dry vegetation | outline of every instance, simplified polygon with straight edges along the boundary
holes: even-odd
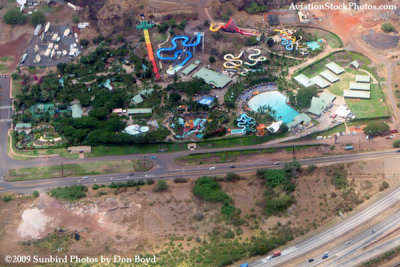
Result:
[[[0,204],[1,227],[0,236],[0,257],[12,252],[48,254],[63,253],[95,256],[112,254],[129,255],[146,252],[158,252],[159,259],[165,259],[164,263],[170,266],[189,258],[185,251],[198,247],[194,254],[201,259],[207,257],[219,263],[211,250],[200,256],[201,247],[211,247],[216,242],[227,245],[234,239],[244,244],[254,236],[260,236],[280,232],[284,229],[294,237],[302,235],[337,216],[339,211],[346,213],[378,192],[384,178],[382,161],[348,163],[344,165],[333,165],[322,167],[303,167],[298,178],[294,179],[296,186],[294,193],[295,203],[289,209],[278,216],[265,216],[263,203],[265,188],[264,181],[254,174],[245,176],[242,180],[230,182],[220,181],[223,190],[232,198],[235,207],[241,210],[240,217],[243,221],[238,225],[233,225],[221,215],[221,203],[206,202],[193,195],[194,180],[180,183],[168,182],[168,190],[161,192],[154,192],[157,185],[146,185],[142,187],[113,189],[108,188],[90,189],[87,197],[73,203],[60,201],[43,194],[38,198],[25,197]],[[81,241],[71,240],[54,231],[58,226],[70,233],[76,230],[81,234]],[[338,173],[347,174],[347,185],[340,189],[334,185]],[[40,227],[34,228],[35,220],[42,223]],[[29,235],[39,238],[34,241]],[[27,227],[26,223],[32,224],[31,228]],[[24,219],[20,216],[25,212]],[[62,247],[62,252],[56,252]]]

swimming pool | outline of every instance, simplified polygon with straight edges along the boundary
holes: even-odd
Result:
[[[300,114],[286,103],[286,96],[277,91],[271,91],[269,92],[265,92],[257,95],[250,99],[248,105],[252,111],[258,112],[259,108],[265,106],[269,106],[275,113],[270,114],[273,118],[277,120],[282,120],[286,124],[292,122],[294,117]]]
[[[320,46],[318,42],[316,41],[309,41],[311,42],[306,42],[307,46],[312,50],[315,50],[320,48]]]

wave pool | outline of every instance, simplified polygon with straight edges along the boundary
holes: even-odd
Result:
[[[286,96],[277,91],[271,91],[269,92],[265,92],[257,95],[249,100],[248,105],[253,112],[258,112],[260,107],[268,107],[275,112],[270,113],[274,119],[283,121],[286,125],[287,124],[293,121],[294,117],[300,114],[286,103],[287,101]]]

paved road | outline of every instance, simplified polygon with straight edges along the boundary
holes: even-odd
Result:
[[[211,165],[207,165],[189,166],[183,167],[171,165],[166,168],[165,164],[161,158],[155,159],[155,167],[150,171],[143,173],[135,173],[129,176],[129,173],[121,174],[113,174],[92,176],[90,179],[80,179],[83,177],[72,177],[49,179],[35,180],[12,182],[0,181],[0,193],[5,192],[31,192],[39,188],[51,188],[59,186],[67,186],[80,183],[83,184],[105,183],[105,184],[117,181],[125,181],[131,179],[172,179],[180,177],[199,177],[205,175],[222,175],[228,172],[235,172],[239,173],[248,172],[252,172],[258,168],[267,168],[280,167],[273,164],[270,159],[261,160],[256,163],[239,163],[219,164],[215,166]],[[361,160],[382,158],[400,156],[396,149],[387,151],[362,153],[354,153],[342,155],[297,160],[303,165],[320,164],[328,164]],[[210,170],[210,167],[215,167],[215,170]],[[134,157],[140,158],[138,155]],[[236,168],[231,168],[233,166]]]
[[[383,252],[378,248],[383,248],[387,245],[392,244],[390,245],[396,244],[390,237],[390,233],[400,228],[400,209],[393,214],[393,215],[361,232],[342,243],[329,250],[329,258],[322,261],[322,254],[314,255],[310,252],[310,256],[304,258],[308,260],[312,257],[315,261],[311,263],[306,262],[298,267],[321,266],[355,266],[359,263],[365,261],[365,256],[371,257],[373,254],[378,255]],[[373,244],[387,236],[388,236],[387,240],[378,245]],[[400,239],[400,236],[396,236],[396,240]],[[360,255],[364,255],[361,258]]]
[[[330,242],[332,242],[337,238],[346,234],[355,229],[373,218],[394,205],[398,205],[400,198],[400,188],[397,189],[388,194],[377,201],[367,208],[356,214],[339,224],[302,242],[294,246],[282,250],[282,256],[266,261],[265,258],[250,264],[250,266],[264,267],[269,266],[283,266],[291,260],[306,255],[315,250]]]

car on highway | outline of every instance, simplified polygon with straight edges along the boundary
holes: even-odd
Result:
[[[375,232],[375,230],[373,228],[371,231],[371,234],[374,234]]]
[[[154,160],[158,158],[155,156],[151,156],[151,160],[152,158]]]
[[[324,252],[324,255],[323,253],[322,259],[327,259],[329,257],[328,252]]]
[[[85,176],[83,177],[81,178],[83,179],[88,179],[90,177]]]
[[[233,165],[231,166],[229,167],[231,168],[235,168],[235,166]]]
[[[208,169],[210,170],[215,170],[215,166],[213,166]]]
[[[241,267],[249,267],[249,264],[248,263],[244,263],[239,266]]]
[[[352,242],[349,240],[345,242],[345,245],[348,245]]]
[[[278,161],[276,162],[274,162],[273,165],[280,165],[280,162]]]
[[[314,262],[314,259],[312,258],[310,259],[308,259],[308,261],[309,263]]]

